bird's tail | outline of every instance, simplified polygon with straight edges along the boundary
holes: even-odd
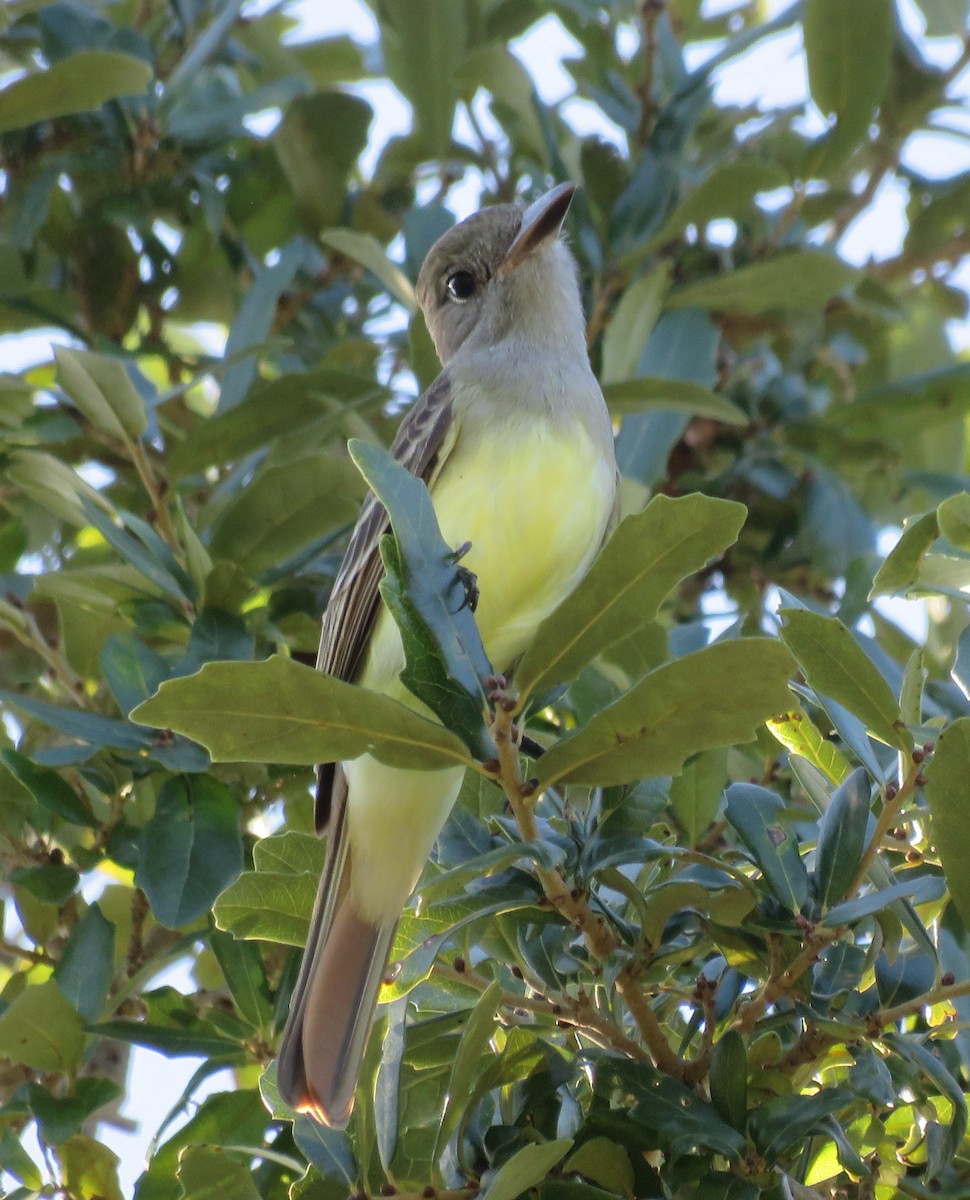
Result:
[[[351,903],[350,879],[353,868],[347,837],[346,806],[342,806],[331,826],[326,863],[312,914],[308,941],[278,1056],[278,1086],[283,1097],[292,1107],[336,1128],[346,1127],[352,1111],[358,1076],[395,927],[393,923],[376,925],[356,914]]]

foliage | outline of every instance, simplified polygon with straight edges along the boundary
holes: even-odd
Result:
[[[126,1084],[126,1045],[203,1059],[184,1100],[219,1067],[235,1072],[235,1088],[209,1095],[174,1133],[164,1119],[136,1197],[335,1197],[359,1190],[557,1200],[621,1197],[966,1196],[970,882],[966,781],[970,774],[970,506],[966,478],[970,367],[950,351],[944,323],[967,309],[949,274],[968,249],[968,175],[932,182],[900,164],[913,133],[944,125],[970,43],[950,69],[933,66],[885,0],[803,0],[768,22],[754,1],[714,17],[696,0],[598,6],[587,0],[371,0],[381,41],[299,41],[284,10],[244,15],[238,0],[9,1],[0,13],[0,334],[58,330],[56,356],[0,381],[1,852],[11,900],[0,965],[0,1169],[16,1195],[121,1196],[111,1131]],[[402,486],[382,453],[413,379],[426,386],[438,368],[412,294],[417,270],[461,179],[481,182],[483,201],[531,196],[564,177],[583,183],[568,223],[590,314],[590,351],[616,418],[626,518],[579,591],[541,629],[510,694],[485,681],[480,651],[447,615],[453,564],[425,530],[426,498]],[[473,764],[414,907],[404,915],[349,1134],[295,1119],[276,1093],[272,1060],[323,855],[311,831],[310,763],[367,749],[394,762]],[[312,671],[320,614],[366,484],[345,449],[353,436],[356,460],[394,512],[385,594],[408,633],[410,686],[437,701],[453,732]],[[803,31],[815,116],[717,101],[717,70],[782,30]],[[573,130],[565,104],[546,106],[507,42],[551,11],[582,48],[568,65],[578,96],[614,124],[618,144]],[[907,229],[899,252],[859,269],[844,260],[844,235],[888,180],[908,188]],[[373,107],[351,85],[384,79],[412,104],[414,129],[373,152]],[[920,643],[885,616],[883,596],[928,597],[928,634]],[[919,0],[933,35],[961,28],[967,0]],[[199,323],[228,330],[225,353],[212,354]],[[881,530],[906,525],[885,560],[876,551]],[[514,752],[515,721],[536,764]],[[182,990],[158,976],[181,963]]]

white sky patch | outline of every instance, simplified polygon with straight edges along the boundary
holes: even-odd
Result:
[[[870,261],[878,261],[895,256],[900,253],[907,228],[906,208],[909,200],[908,186],[900,178],[889,178],[878,187],[872,205],[851,222],[838,245],[840,255],[854,265],[861,266]]]

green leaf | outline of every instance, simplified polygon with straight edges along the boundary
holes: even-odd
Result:
[[[217,1146],[188,1146],[180,1156],[177,1177],[184,1200],[223,1200],[228,1197],[238,1200],[260,1200],[260,1193],[255,1185],[249,1164],[230,1158],[222,1148]]]
[[[698,755],[686,764],[681,773],[672,780],[670,788],[670,806],[685,832],[689,846],[696,846],[702,833],[709,827],[716,817],[727,776],[727,750],[715,749]]]
[[[494,757],[496,751],[485,727],[486,703],[483,680],[492,673],[455,561],[454,549],[443,542],[427,487],[379,448],[356,440],[349,443],[349,452],[369,485],[389,513],[394,538],[381,546],[386,572],[380,591],[401,631],[407,661],[400,677],[409,690],[430,708],[481,759]]]
[[[829,406],[821,425],[831,425],[848,437],[868,441],[875,437],[907,448],[915,438],[936,426],[949,426],[970,410],[970,363],[961,362],[925,371],[919,374],[895,379],[864,391],[852,403]]]
[[[863,722],[871,734],[888,745],[908,753],[912,751],[913,739],[903,722],[898,703],[887,682],[841,621],[800,609],[782,609],[784,623],[780,631],[781,638],[796,657],[810,686],[819,694],[830,697]]]
[[[812,98],[823,114],[837,117],[836,128],[821,142],[824,149],[824,167],[830,169],[866,137],[873,115],[888,86],[894,32],[894,12],[891,0],[855,0],[848,5],[839,0],[807,0],[803,20],[804,43]]]
[[[946,883],[941,877],[933,875],[910,876],[903,881],[853,899],[844,901],[829,909],[818,924],[828,928],[836,928],[841,925],[849,925],[875,913],[881,912],[897,900],[911,898],[914,904],[930,903],[941,898],[947,891]]]
[[[913,1037],[904,1037],[894,1033],[884,1035],[884,1041],[891,1053],[896,1054],[916,1065],[951,1105],[952,1113],[946,1140],[945,1161],[953,1161],[959,1153],[968,1125],[968,1105],[964,1090],[937,1055]]]
[[[170,668],[164,659],[149,649],[142,640],[132,634],[123,633],[110,636],[102,648],[100,660],[105,679],[121,711],[127,715],[137,705],[155,693],[161,682],[169,676]]]
[[[926,771],[927,781],[924,791],[933,817],[931,839],[939,855],[953,901],[966,924],[970,927],[970,823],[967,800],[967,781],[970,777],[970,717],[961,717],[946,728],[941,736],[931,763]]]
[[[87,1031],[96,1036],[109,1038],[129,1044],[150,1048],[169,1058],[186,1057],[210,1057],[229,1058],[242,1055],[243,1048],[240,1042],[223,1036],[211,1029],[204,1022],[196,1022],[188,1027],[171,1026],[145,1021],[113,1020],[87,1026]]]
[[[51,1145],[59,1145],[80,1131],[82,1125],[101,1108],[119,1098],[122,1093],[121,1088],[110,1079],[99,1077],[82,1077],[75,1081],[71,1095],[55,1097],[42,1085],[35,1083],[28,1085],[28,1102],[31,1112],[37,1120],[44,1140]]]
[[[307,431],[318,437],[330,430],[339,428],[349,413],[371,406],[377,407],[391,397],[375,380],[331,368],[321,367],[307,372],[293,373],[255,385],[241,403],[198,424],[185,439],[173,448],[168,458],[168,469],[177,478],[194,474],[211,466],[234,462],[269,445],[274,439]]]
[[[131,719],[141,724],[174,729],[205,745],[215,761],[271,762],[304,765],[344,760],[368,753],[391,766],[426,769],[471,765],[466,749],[456,735],[383,695],[349,684],[279,655],[257,663],[208,663],[195,675],[164,682],[156,695],[133,710]]]
[[[441,946],[459,930],[475,922],[500,914],[538,905],[540,894],[529,878],[523,874],[520,882],[512,884],[501,878],[462,896],[434,904],[418,912],[410,908],[404,912],[397,928],[390,959],[402,965],[391,981],[382,987],[380,998],[382,1003],[389,1003],[399,999],[428,977]]]
[[[757,209],[756,197],[759,193],[773,190],[790,183],[788,176],[777,167],[752,156],[715,166],[674,210],[661,228],[647,243],[647,250],[662,246],[676,238],[691,224],[702,226],[716,218],[733,218],[748,214]]]
[[[939,505],[936,514],[940,531],[954,546],[963,551],[970,551],[970,494],[965,491],[948,498]]]
[[[218,927],[242,939],[261,940],[300,947],[306,944],[310,918],[319,879],[319,870],[314,874],[295,874],[288,872],[246,871],[218,896],[213,905],[213,914]]]
[[[227,933],[215,932],[210,937],[210,945],[222,971],[239,1012],[258,1030],[268,1027],[272,1014],[272,1007],[267,980],[260,951],[252,942],[237,939]]]
[[[359,97],[338,90],[322,91],[296,99],[287,106],[285,117],[273,138],[273,143],[303,226],[315,234],[341,220],[347,181],[361,152],[367,144],[368,132],[374,114],[369,104]]]
[[[433,1157],[437,1160],[457,1127],[465,1111],[468,1097],[472,1094],[495,1029],[495,1019],[501,1002],[503,990],[499,980],[493,980],[477,1001],[469,1016],[455,1053],[446,1094],[445,1105],[437,1132]]]
[[[759,1105],[752,1114],[750,1124],[751,1135],[758,1149],[771,1164],[789,1147],[801,1142],[826,1117],[844,1107],[851,1099],[852,1094],[845,1088],[836,1086],[827,1088],[813,1096],[798,1095],[773,1098]]]
[[[516,671],[515,682],[521,695],[528,696],[575,678],[583,666],[612,643],[655,618],[664,599],[680,581],[704,567],[735,541],[746,516],[745,506],[696,493],[679,499],[657,496],[639,513],[626,518],[618,527],[582,581],[540,626]]]
[[[396,300],[411,314],[418,308],[413,287],[401,268],[389,258],[375,237],[343,228],[333,228],[322,231],[319,236],[321,241],[370,270]]]
[[[136,389],[122,361],[82,350],[54,347],[58,381],[76,408],[98,429],[126,440],[140,437],[148,427],[144,400]]]
[[[603,710],[586,725],[555,744],[536,765],[536,774],[546,787],[562,781],[608,785],[677,772],[688,757],[705,749],[752,741],[757,727],[773,713],[785,708],[790,695],[786,685],[794,664],[785,649],[775,639],[754,638],[718,643],[659,668]],[[712,697],[731,695],[731,705],[712,704]]]
[[[808,900],[809,892],[808,874],[799,852],[798,842],[785,815],[785,803],[778,794],[758,785],[734,782],[728,789],[725,815],[757,862],[770,888],[781,904],[794,913],[798,913]]]
[[[253,479],[222,508],[212,526],[209,549],[213,559],[227,559],[239,563],[254,574],[279,565],[319,539],[354,520],[357,514],[361,491],[357,474],[350,462],[323,451],[316,451],[281,464],[267,463],[257,471]]]
[[[12,1002],[0,1016],[0,1054],[13,1062],[42,1072],[73,1073],[80,1065],[86,1038],[81,1020],[55,980],[37,984],[29,984]]]
[[[722,1119],[743,1135],[747,1126],[747,1095],[748,1065],[744,1040],[736,1030],[728,1029],[715,1044],[711,1061],[709,1084],[712,1103]]]
[[[858,279],[858,272],[833,254],[820,250],[807,249],[793,251],[742,267],[707,280],[696,282],[674,290],[667,299],[667,308],[697,308],[754,315],[785,308],[799,311],[819,308],[835,295],[851,287]]]
[[[563,1173],[576,1172],[604,1188],[609,1194],[626,1196],[631,1200],[634,1194],[635,1175],[628,1153],[621,1145],[605,1137],[593,1137],[586,1141],[567,1159],[562,1168]]]
[[[256,842],[253,851],[253,859],[256,870],[262,872],[275,872],[283,874],[297,874],[306,873],[318,877],[322,872],[325,860],[325,842],[316,835],[293,830],[263,838]]]
[[[469,36],[468,20],[464,6],[455,4],[450,0],[383,0],[379,8],[382,45],[387,74],[413,107],[417,134],[428,157],[445,158],[449,150],[458,92],[455,73],[464,58]]]
[[[865,769],[861,767],[853,771],[839,786],[820,822],[815,871],[817,897],[823,910],[842,900],[849,885],[855,877],[864,849],[870,810],[870,783]]]
[[[159,792],[154,815],[142,831],[139,841],[139,861],[135,877],[136,884],[144,890],[156,919],[169,928],[176,929],[192,923],[210,909],[217,896],[242,872],[243,850],[238,806],[226,786],[208,776],[183,776],[168,779]]]
[[[42,903],[59,906],[63,905],[76,889],[80,878],[77,870],[65,864],[48,863],[40,866],[15,868],[9,875],[11,882],[24,889]]]
[[[47,452],[21,450],[10,453],[6,475],[8,479],[22,489],[40,507],[72,525],[83,526],[89,522],[84,501],[103,506],[108,502],[67,465]]]
[[[101,50],[81,50],[43,71],[24,76],[0,91],[0,134],[38,122],[92,110],[117,97],[143,94],[152,79],[152,68],[142,59],[130,55]]]
[[[900,539],[880,566],[875,576],[869,595],[870,600],[882,595],[905,593],[918,582],[920,569],[930,548],[940,535],[937,512],[930,512],[908,521]]]
[[[803,710],[793,709],[767,721],[767,728],[788,751],[803,758],[828,778],[830,782],[839,785],[851,771],[851,765],[846,757],[835,743],[827,740]]]
[[[53,973],[54,979],[80,1016],[87,1022],[96,1021],[104,1012],[115,971],[116,926],[104,917],[98,904],[93,901],[75,926]]]
[[[738,1159],[745,1151],[745,1139],[741,1134],[723,1121],[713,1107],[673,1078],[663,1075],[650,1065],[606,1058],[599,1052],[592,1052],[604,1083],[618,1083],[624,1092],[629,1092],[637,1103],[624,1122],[632,1120],[639,1129],[645,1129],[655,1145],[676,1159],[683,1155],[696,1155],[699,1149],[707,1149],[730,1159]]]
[[[123,1200],[118,1178],[119,1158],[109,1147],[83,1134],[76,1134],[61,1145],[58,1150],[58,1158],[61,1168],[61,1181],[63,1189],[68,1195],[82,1197],[96,1197],[100,1200]]]
[[[618,415],[655,410],[688,412],[692,415],[710,418],[736,427],[749,424],[749,417],[732,402],[697,383],[685,380],[656,378],[644,376],[603,384],[603,393],[611,412]]]
[[[663,301],[669,287],[671,273],[669,263],[663,262],[634,280],[624,291],[615,309],[603,339],[601,377],[607,394],[609,386],[633,376],[648,339],[658,319]]]
[[[148,748],[150,739],[146,734],[131,727],[127,722],[108,718],[81,710],[61,707],[23,694],[0,691],[0,699],[29,714],[41,722],[69,736],[97,746],[101,745],[129,751],[142,751]]]
[[[89,810],[86,804],[62,777],[53,771],[38,765],[22,754],[12,749],[2,749],[0,753],[0,759],[11,773],[31,794],[40,806],[52,814],[73,824],[91,828],[100,828],[100,823]]]
[[[540,1183],[573,1146],[573,1139],[565,1138],[550,1142],[528,1144],[518,1151],[501,1166],[486,1184],[481,1194],[484,1200],[514,1200],[524,1192]]]

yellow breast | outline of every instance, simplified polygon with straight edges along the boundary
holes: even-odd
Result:
[[[528,429],[473,442],[460,438],[432,488],[432,500],[444,540],[455,547],[472,542],[463,564],[477,576],[480,596],[475,615],[487,655],[497,671],[505,671],[526,648],[539,623],[550,614],[584,574],[600,546],[614,503],[614,468],[578,422],[560,428],[549,421],[535,421]],[[404,660],[397,627],[384,610],[375,628],[361,682],[372,689],[392,692],[398,698],[414,704],[396,681]]]

